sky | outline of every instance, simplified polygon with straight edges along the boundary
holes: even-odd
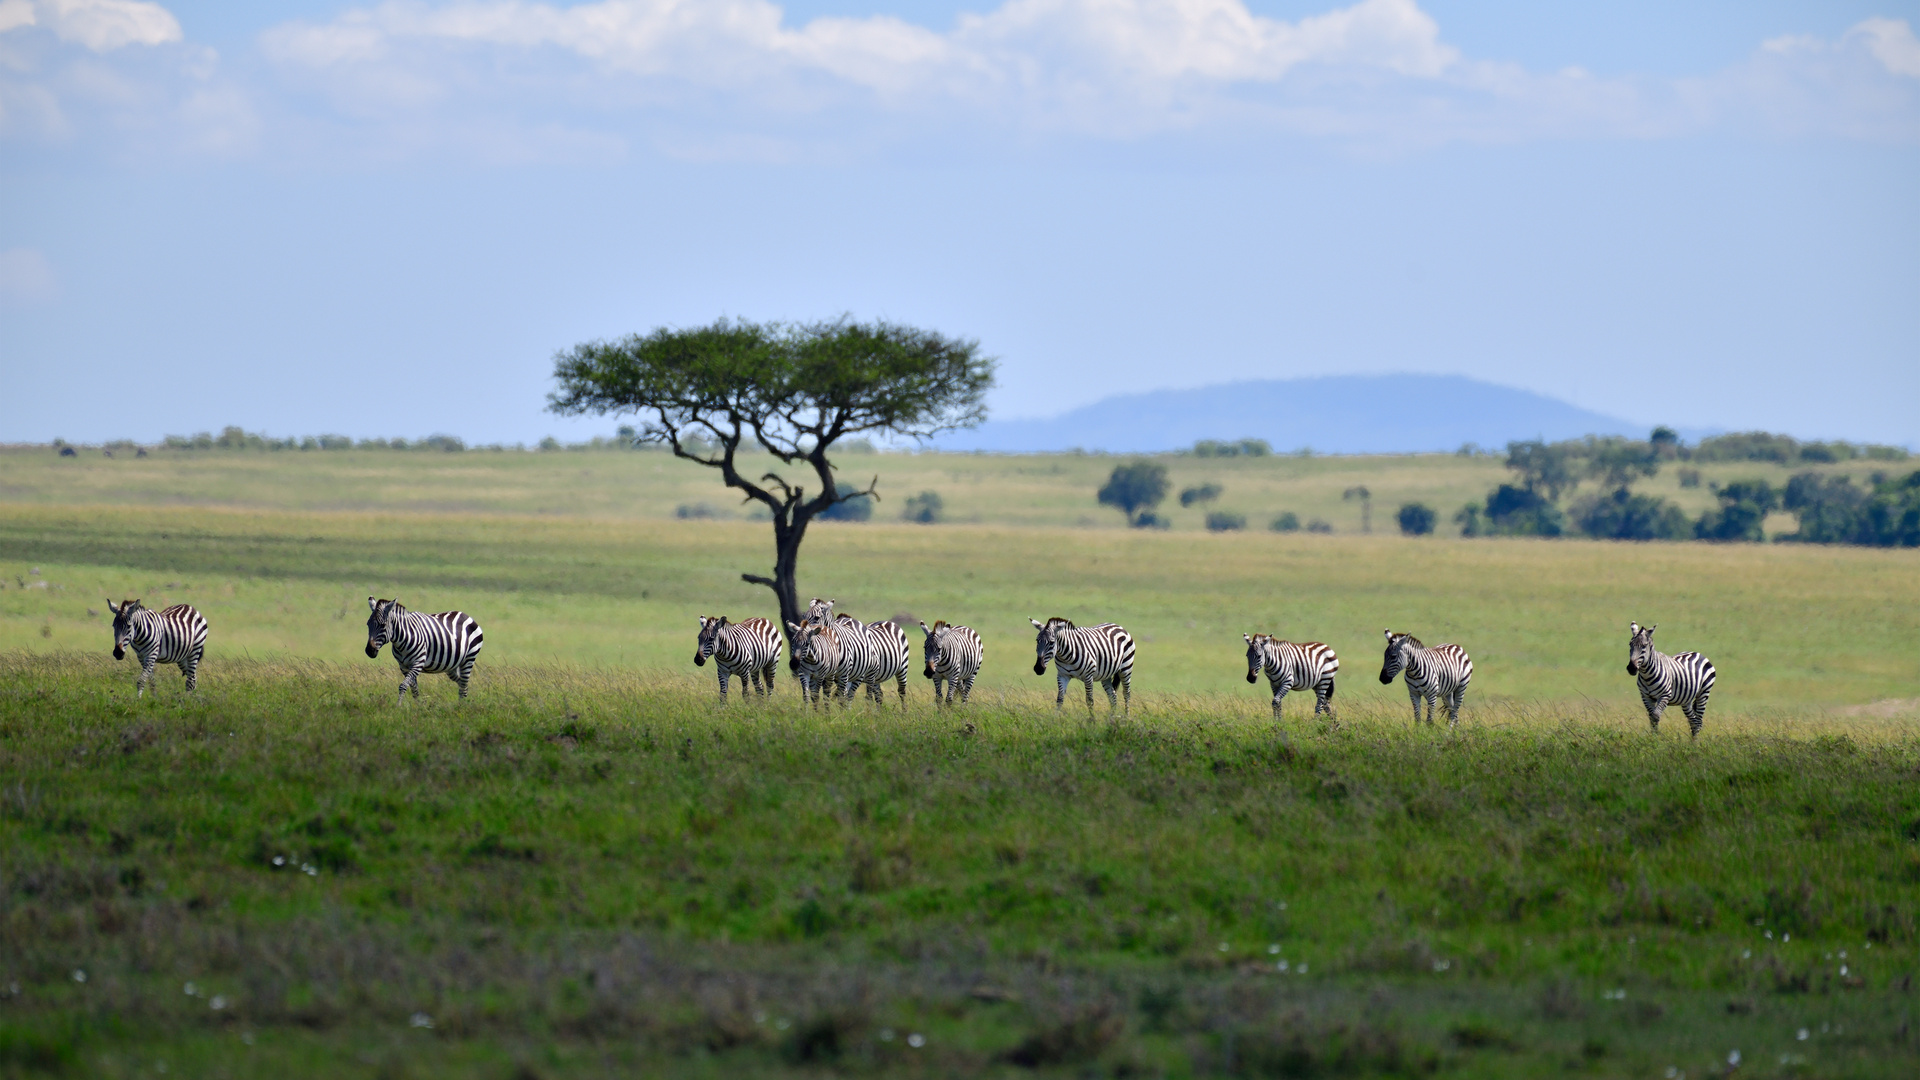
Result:
[[[578,342],[718,319],[886,318],[975,339],[1000,362],[993,417],[1045,417],[1118,393],[1316,374],[1467,374],[1640,423],[1920,444],[1920,0],[1520,2],[1241,0],[666,0],[227,3],[216,0],[0,0],[0,442],[149,440],[236,424],[277,435],[460,436],[475,444],[608,434],[619,418],[560,419],[543,411],[555,353]]]

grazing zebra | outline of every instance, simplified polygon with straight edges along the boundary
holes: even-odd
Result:
[[[797,624],[789,622],[787,626],[792,643],[792,659],[804,700],[815,706],[819,705],[822,692],[826,695],[825,706],[830,713],[835,697],[850,699],[848,683],[843,674],[844,662],[839,633],[831,623],[813,623]]]
[[[1471,661],[1465,650],[1454,644],[1443,644],[1428,648],[1412,635],[1387,629],[1385,655],[1380,680],[1383,685],[1389,684],[1403,669],[1416,723],[1420,722],[1420,703],[1423,696],[1427,704],[1427,723],[1432,723],[1436,699],[1446,704],[1451,731],[1457,724],[1458,712],[1473,670]]]
[[[484,643],[481,626],[464,612],[421,613],[408,610],[396,600],[369,598],[368,639],[365,652],[369,658],[377,657],[381,647],[391,641],[393,654],[402,672],[398,700],[403,703],[410,688],[418,698],[417,677],[422,673],[444,673],[459,686],[459,698],[466,699],[472,670]]]
[[[1295,643],[1279,640],[1268,634],[1243,635],[1247,648],[1247,682],[1256,684],[1261,671],[1266,674],[1273,692],[1272,707],[1275,720],[1281,719],[1283,699],[1290,690],[1312,688],[1316,698],[1314,716],[1324,711],[1330,714],[1339,662],[1333,649],[1320,642]]]
[[[139,599],[124,600],[118,607],[108,598],[107,604],[113,615],[114,659],[124,659],[129,646],[141,661],[142,670],[136,681],[136,697],[153,686],[155,668],[159,663],[177,664],[185,678],[186,690],[192,692],[197,688],[197,669],[203,657],[209,624],[191,605],[173,605],[157,612],[144,607]]]
[[[950,705],[956,690],[962,703],[966,703],[984,656],[984,647],[979,635],[968,627],[951,625],[943,621],[936,621],[930,628],[923,620],[919,624],[926,635],[923,646],[925,666],[922,675],[932,681],[936,706],[942,704],[942,684],[945,683],[945,704]]]
[[[1084,681],[1090,718],[1093,712],[1093,684],[1099,682],[1109,697],[1111,714],[1119,709],[1114,687],[1118,684],[1130,714],[1130,682],[1135,653],[1134,639],[1119,624],[1109,623],[1078,629],[1070,620],[1054,617],[1044,623],[1030,619],[1030,623],[1037,629],[1035,675],[1044,675],[1048,662],[1054,663],[1057,679],[1056,711],[1062,709],[1066,687],[1071,679]]]
[[[723,705],[727,700],[729,678],[736,675],[742,680],[744,693],[749,682],[756,693],[768,698],[773,694],[775,673],[784,647],[780,636],[769,620],[752,616],[735,625],[724,616],[703,616],[699,616],[700,628],[694,660],[695,666],[703,666],[708,658],[714,659],[718,675],[720,697]]]
[[[849,701],[860,685],[865,684],[869,699],[876,704],[884,704],[884,684],[890,679],[896,683],[902,708],[906,708],[906,684],[911,655],[910,643],[904,631],[889,620],[863,624],[853,616],[840,614],[833,617],[843,652],[844,677],[848,684]]]
[[[1704,722],[1704,711],[1716,678],[1716,669],[1705,656],[1695,651],[1668,656],[1654,649],[1652,637],[1657,625],[1644,627],[1633,621],[1630,626],[1628,673],[1636,676],[1638,686],[1653,732],[1657,734],[1662,713],[1669,704],[1679,704],[1688,720],[1692,737],[1697,739]]]

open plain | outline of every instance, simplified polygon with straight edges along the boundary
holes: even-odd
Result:
[[[865,617],[945,618],[980,630],[988,659],[971,707],[941,714],[916,676],[908,709],[808,712],[783,669],[775,701],[718,707],[710,670],[691,666],[696,614],[773,614],[769,593],[738,578],[771,562],[771,538],[704,471],[646,451],[209,453],[59,460],[43,449],[0,454],[0,1071],[114,1075],[589,1075],[920,1074],[1640,1076],[1907,1076],[1920,1065],[1911,991],[1920,894],[1920,563],[1912,550],[1406,537],[1392,535],[1392,509],[1416,498],[1449,512],[1504,477],[1488,457],[1166,459],[1177,486],[1214,480],[1252,531],[1210,534],[1177,508],[1171,532],[1126,530],[1092,495],[1114,458],[854,454],[842,475],[881,478],[873,522],[817,524],[802,554],[801,587]],[[393,663],[362,656],[367,595],[474,613],[488,634],[469,703],[427,677],[418,706],[395,707]],[[1130,717],[1053,710],[1052,679],[1033,676],[1029,617],[1125,623],[1141,642]],[[131,664],[111,661],[106,596],[195,604],[214,627],[199,693],[188,698],[174,670],[136,701]],[[1627,620],[1658,623],[1662,648],[1706,651],[1721,673],[1698,744],[1677,715],[1652,737],[1624,665]],[[1377,683],[1383,625],[1467,646],[1477,667],[1458,731],[1413,726],[1403,688]],[[1279,725],[1245,670],[1242,632],[1328,641],[1344,659],[1332,722],[1295,695]],[[902,524],[899,503],[922,489],[941,492],[950,524]],[[1264,520],[1285,509],[1332,523],[1332,534],[1267,533]],[[1713,465],[1708,480],[1785,476],[1767,465]],[[1373,533],[1343,490],[1371,488]]]

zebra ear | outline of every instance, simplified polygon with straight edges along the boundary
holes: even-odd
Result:
[[[1037,629],[1045,629],[1044,625],[1038,621],[1030,618],[1030,623]]]
[[[118,615],[121,610],[109,597],[106,602],[111,612]]]
[[[924,621],[919,621],[918,625],[922,628],[923,632],[930,634],[932,631]]]
[[[1657,630],[1657,624],[1652,624],[1645,629],[1649,637]]]
[[[378,606],[378,602],[376,598],[372,596],[367,597],[370,610],[377,610]]]
[[[1253,640],[1251,635],[1243,634],[1243,638],[1250,646]]]
[[[1386,628],[1383,632],[1387,640],[1391,640],[1393,636],[1393,633],[1390,628]]]

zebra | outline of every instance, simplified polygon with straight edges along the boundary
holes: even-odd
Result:
[[[1281,719],[1283,699],[1290,690],[1312,688],[1316,698],[1314,716],[1324,711],[1332,715],[1331,701],[1334,695],[1339,662],[1333,649],[1321,642],[1295,643],[1279,640],[1268,634],[1243,635],[1247,648],[1247,682],[1256,683],[1264,670],[1273,692],[1272,705],[1274,720]]]
[[[792,644],[792,660],[803,698],[812,705],[819,706],[822,691],[826,694],[825,706],[830,713],[836,696],[843,699],[850,698],[844,675],[844,660],[838,630],[830,623],[810,623],[799,624],[788,622],[787,626]]]
[[[1126,700],[1126,710],[1130,715],[1130,685],[1136,646],[1133,639],[1119,624],[1107,623],[1081,629],[1065,618],[1052,617],[1044,623],[1030,618],[1030,622],[1037,629],[1035,675],[1044,675],[1048,662],[1054,663],[1057,679],[1056,712],[1063,708],[1065,690],[1070,680],[1079,678],[1085,685],[1089,716],[1093,714],[1093,684],[1099,682],[1109,697],[1110,715],[1120,709],[1114,691],[1117,683]]]
[[[966,703],[984,656],[984,646],[978,634],[964,625],[952,625],[938,620],[930,627],[923,621],[919,624],[926,636],[923,646],[925,664],[922,676],[932,680],[936,707],[942,704],[942,683],[945,682],[945,704],[950,706],[956,690],[962,703]]]
[[[144,607],[140,599],[127,599],[116,607],[109,597],[107,604],[113,615],[113,655],[116,660],[124,659],[129,646],[142,663],[142,670],[136,681],[136,698],[153,686],[156,666],[161,663],[176,664],[184,675],[186,690],[192,692],[197,688],[197,670],[204,654],[209,627],[206,619],[192,606],[184,604],[170,606],[157,612]]]
[[[1630,639],[1627,672],[1635,676],[1652,731],[1656,734],[1663,711],[1670,704],[1679,704],[1688,720],[1692,739],[1697,738],[1704,724],[1704,711],[1716,679],[1716,671],[1710,660],[1698,652],[1687,652],[1670,656],[1657,652],[1651,639],[1658,625],[1644,627],[1630,621]]]
[[[834,625],[837,629],[850,702],[855,687],[864,684],[870,700],[877,704],[884,703],[883,684],[892,679],[896,684],[902,708],[906,708],[906,684],[911,655],[910,643],[904,631],[890,620],[863,624],[852,615],[834,613],[835,600],[815,597],[809,602],[806,625]]]
[[[699,617],[700,628],[693,663],[702,667],[708,658],[714,659],[718,677],[721,702],[726,702],[730,677],[736,675],[742,680],[744,694],[750,679],[753,691],[763,697],[772,697],[776,670],[784,647],[780,635],[767,619],[752,616],[736,624],[730,623],[726,616],[703,616]]]
[[[403,703],[410,688],[418,699],[417,677],[422,673],[445,673],[458,684],[460,700],[467,697],[472,670],[483,645],[483,632],[478,622],[463,612],[421,613],[408,610],[396,600],[369,598],[368,640],[365,649],[368,658],[377,658],[380,648],[391,641],[392,653],[402,672],[398,701]]]
[[[1403,669],[1416,724],[1420,722],[1420,703],[1423,696],[1427,704],[1427,723],[1432,724],[1436,700],[1444,703],[1448,711],[1450,731],[1457,726],[1458,712],[1473,670],[1471,661],[1465,650],[1454,644],[1443,644],[1428,648],[1412,635],[1385,629],[1386,647],[1380,682],[1388,685]]]

